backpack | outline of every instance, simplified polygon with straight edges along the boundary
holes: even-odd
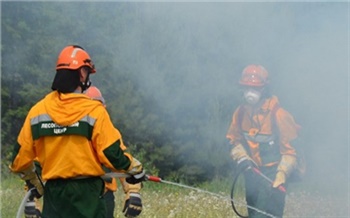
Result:
[[[296,166],[289,176],[288,179],[289,182],[301,182],[306,172],[306,165],[304,153],[303,149],[299,146],[293,146],[296,151],[297,155]],[[273,133],[277,135],[278,137],[278,130],[276,121],[276,117],[277,111],[281,108],[279,104],[275,104],[273,108],[271,110],[271,118]],[[245,112],[242,106],[238,107],[238,112],[237,123],[239,127],[240,128],[241,128],[244,112]]]

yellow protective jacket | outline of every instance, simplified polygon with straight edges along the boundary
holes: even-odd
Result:
[[[42,167],[42,179],[47,180],[60,178],[64,179],[85,176],[100,176],[106,174],[101,166],[102,164],[113,171],[122,170],[128,170],[132,156],[124,151],[125,147],[123,144],[120,132],[113,126],[108,113],[103,105],[99,102],[91,99],[84,94],[76,93],[63,94],[53,91],[31,108],[20,131],[15,149],[11,170],[15,172],[20,172],[28,167],[36,157]]]
[[[299,127],[295,122],[293,116],[278,105],[278,99],[275,95],[266,99],[258,109],[248,104],[241,105],[234,112],[230,126],[226,136],[232,145],[241,144],[245,145],[245,147],[250,157],[260,166],[272,166],[279,163],[282,155],[289,155],[296,156],[296,152],[290,143],[293,139],[297,138],[297,131]]]

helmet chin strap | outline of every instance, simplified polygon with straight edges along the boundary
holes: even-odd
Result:
[[[86,90],[91,86],[91,82],[89,78],[90,74],[89,72],[85,80],[85,82],[80,82],[80,84],[79,84],[81,88],[81,93],[82,93]]]

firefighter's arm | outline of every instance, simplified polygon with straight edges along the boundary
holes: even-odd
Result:
[[[231,151],[231,158],[236,162],[238,167],[242,170],[245,170],[252,167],[256,166],[256,165],[252,159],[249,156],[242,144],[238,143],[233,147],[233,148]]]
[[[232,119],[229,128],[227,132],[226,137],[229,141],[230,144],[234,145],[244,140],[244,138],[241,131],[240,124],[241,126],[240,116],[240,114],[239,116],[241,109],[239,108],[241,107],[237,108],[232,117]]]
[[[26,183],[29,189],[32,189],[31,193],[37,198],[40,198],[43,194],[44,190],[44,186],[39,174],[42,171],[38,172],[35,166],[35,162],[36,154],[33,148],[34,142],[32,138],[32,135],[30,123],[30,116],[28,115],[18,137],[17,142],[15,145],[11,164],[9,168],[13,173],[17,173]],[[41,164],[37,164],[39,168]]]
[[[281,160],[277,168],[276,178],[275,179],[273,185],[274,188],[276,188],[281,185],[285,183],[287,178],[295,168],[297,163],[296,158],[296,156],[292,155],[282,155]]]
[[[142,211],[142,201],[141,197],[140,192],[142,185],[142,183],[133,184],[129,184],[126,180],[125,178],[120,178],[120,181],[122,185],[125,194],[125,198],[123,210],[123,214],[127,217],[134,217],[139,215]]]
[[[113,125],[106,110],[103,112],[97,119],[95,124],[92,138],[93,144],[98,152],[100,160],[105,166],[115,171],[121,170],[131,175],[132,176],[127,179],[129,183],[137,183],[141,182],[145,180],[145,173],[142,166],[141,162],[139,161],[130,154],[123,149],[125,149],[122,138],[121,133]]]
[[[281,144],[282,144],[280,151],[282,155],[279,165],[278,165],[276,177],[273,186],[275,188],[285,183],[288,177],[296,167],[297,163],[296,155],[296,151],[290,142],[297,138],[297,133],[300,128],[299,124],[296,124],[292,115],[283,109],[279,109],[276,114],[276,118],[277,126],[279,127]]]
[[[34,163],[32,163],[26,168],[20,172],[18,173],[22,180],[24,180],[29,189],[35,188],[32,190],[32,194],[35,196],[33,197],[39,198],[43,195],[44,191],[44,187],[43,183],[35,169],[35,167]],[[10,165],[10,170],[13,171],[13,170]]]

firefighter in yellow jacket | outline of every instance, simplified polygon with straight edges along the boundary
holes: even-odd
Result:
[[[35,197],[40,197],[45,193],[43,204],[42,217],[81,217],[102,218],[106,217],[106,207],[102,196],[104,192],[104,183],[100,176],[104,175],[103,165],[114,171],[121,170],[131,175],[126,181],[131,184],[136,184],[144,181],[145,175],[142,165],[137,159],[123,149],[123,143],[121,134],[113,125],[105,108],[100,102],[92,100],[83,93],[90,85],[89,75],[96,72],[94,65],[89,55],[81,46],[69,45],[64,48],[59,55],[56,66],[56,74],[51,87],[53,91],[47,95],[30,109],[18,137],[14,150],[12,163],[9,168],[14,172],[18,173],[27,184],[36,188]],[[45,182],[45,187],[39,178],[34,166],[33,161],[36,157],[42,168],[42,177]]]
[[[238,169],[244,171],[246,190],[246,200],[248,205],[277,217],[282,217],[285,203],[285,194],[277,188],[281,185],[285,186],[289,176],[296,167],[296,151],[293,146],[293,142],[297,137],[298,126],[295,122],[291,114],[281,107],[276,96],[270,94],[268,73],[264,67],[260,65],[249,65],[243,70],[241,78],[239,82],[243,89],[245,102],[235,110],[229,129],[227,133],[227,138],[232,146],[231,157],[237,163]],[[251,171],[252,167],[256,167],[273,182],[271,186],[267,184],[256,174]],[[265,217],[267,216],[250,208],[248,209],[249,217]]]
[[[124,215],[127,217],[135,217],[139,215],[142,210],[142,202],[140,193],[141,187],[141,183],[135,184],[130,184],[126,182],[125,178],[119,178],[121,185],[122,183],[123,190],[125,194],[125,200],[123,210]],[[104,178],[105,184],[105,191],[104,198],[106,203],[107,213],[106,218],[114,218],[115,201],[114,192],[117,191],[117,182],[115,178]],[[85,94],[94,100],[99,100],[106,108],[106,103],[100,90],[95,86],[91,86],[87,89]],[[136,207],[129,207],[130,204]],[[127,147],[123,146],[123,151]]]

